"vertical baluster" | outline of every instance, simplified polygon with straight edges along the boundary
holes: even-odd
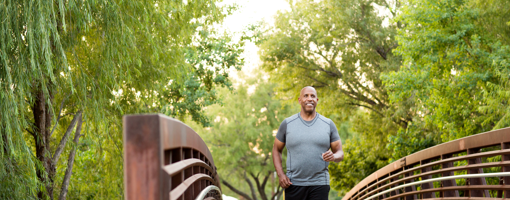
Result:
[[[510,185],[510,177],[502,177],[500,183],[500,184],[505,185]],[[510,143],[502,143],[501,146],[501,150],[510,149]],[[505,154],[507,155],[502,155],[502,161],[510,161],[510,154]],[[502,166],[501,169],[502,172],[510,172],[510,166]],[[510,190],[505,190],[504,193],[504,198],[510,198]],[[504,191],[500,190],[498,192],[498,198],[502,198],[503,196],[503,192]]]
[[[367,194],[368,191],[363,191],[365,192],[361,193],[360,197],[366,194]],[[367,186],[363,187],[359,190],[362,191],[367,187]]]
[[[164,165],[168,165],[172,163],[172,150],[165,150],[164,153]],[[166,188],[163,192],[170,192],[172,187],[171,182],[171,178],[173,177],[166,175],[168,174],[164,173],[167,180],[165,181],[167,185],[163,187]]]
[[[417,191],[416,190],[416,186],[412,185],[414,186],[409,186],[405,188],[405,192]],[[417,195],[415,194],[413,195],[409,195],[405,197],[405,200],[412,200],[417,199]],[[407,173],[406,172],[405,177],[409,177],[414,175],[412,171]],[[404,182],[407,183],[411,183],[415,181],[412,179]],[[409,168],[411,168],[410,166]]]
[[[435,193],[433,192],[429,192],[427,193],[422,193],[422,199],[431,198],[435,198]],[[422,185],[422,190],[426,189],[430,189],[433,188],[433,183],[425,183],[423,184]],[[421,173],[423,173],[427,172],[432,171],[432,167],[430,166],[422,169],[421,168]],[[432,178],[432,175],[422,176],[422,180],[424,180]],[[421,165],[422,165],[426,164],[430,162],[430,160],[423,160],[421,161]]]
[[[372,192],[373,188],[369,189],[368,188],[366,192],[365,193],[365,194],[370,193],[371,190]],[[367,187],[370,187],[371,185],[372,184],[368,184]],[[370,194],[369,196],[371,196]]]
[[[489,198],[490,196],[488,190],[470,190],[469,195],[470,193],[470,197],[484,197],[484,195]],[[486,181],[485,178],[470,178],[469,183],[471,185],[486,185]],[[468,159],[468,163],[469,165],[482,163],[481,158],[476,158],[472,159]],[[483,173],[483,169],[481,168],[478,168],[474,169],[470,169],[468,170],[468,174],[474,174]],[[480,152],[480,148],[475,148],[477,149],[468,149],[468,155],[473,154],[475,154]]]
[[[180,175],[181,179],[181,183],[185,181],[185,170],[183,171],[181,171],[181,177]],[[186,192],[184,192],[181,196],[180,200],[181,198],[181,200],[185,200],[186,196]]]
[[[383,194],[384,198],[387,198],[391,196],[389,193],[385,193]],[[383,188],[382,191],[386,190],[391,188],[391,186],[386,187],[388,188]],[[388,180],[386,184],[392,183],[391,182],[391,180]],[[390,175],[389,173],[388,176]]]
[[[394,190],[390,192],[390,196],[394,196],[400,194],[400,191],[398,190]],[[397,177],[395,177],[391,179],[391,182],[394,182],[398,180],[399,178]],[[390,188],[397,187],[399,186],[399,184],[394,184],[390,186],[392,187]],[[400,198],[396,198],[396,200],[401,200]],[[399,171],[395,172],[395,173],[399,173],[397,172]],[[392,175],[391,173],[390,175]]]
[[[175,189],[178,185],[182,183],[182,179],[183,173],[182,171],[177,174],[171,177],[171,182],[170,186],[171,189]],[[171,163],[175,163],[180,161],[181,160],[182,160],[181,154],[182,156],[182,148],[180,148],[172,150],[171,157]]]
[[[184,193],[184,199],[193,199],[194,197],[194,193],[193,195],[194,189],[194,185],[193,184],[189,186]],[[183,148],[182,155],[183,156],[183,160],[192,158],[192,149],[188,148]],[[192,166],[189,168],[185,169],[183,175],[183,182],[187,179],[194,175]]]
[[[459,193],[458,190],[446,190],[448,191],[443,191],[443,196],[446,197],[459,197]],[[443,181],[442,182],[443,187],[448,187],[457,186],[455,179],[451,180],[447,180]],[[453,167],[453,162],[442,163],[442,168],[444,169],[448,168]],[[454,174],[453,170],[452,172],[443,172],[442,175],[444,177],[449,176],[453,176]],[[442,155],[442,160],[447,159],[452,157],[452,154],[444,154],[446,155]]]
[[[378,187],[377,186],[378,179],[375,180],[367,186],[371,188],[366,192],[368,193],[373,192],[371,191],[377,190]],[[376,194],[379,192],[376,192],[371,195],[368,196],[371,196]],[[378,197],[375,197],[375,199],[378,199]]]
[[[381,200],[385,198],[384,195],[385,194],[380,194],[382,195],[378,196],[378,200]],[[377,187],[378,188],[379,188],[383,185],[385,184],[383,183],[379,183]],[[379,192],[384,191],[384,189],[380,189],[382,190],[379,190]]]

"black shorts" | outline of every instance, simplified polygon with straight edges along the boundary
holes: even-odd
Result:
[[[328,200],[329,190],[330,192],[330,186],[328,185],[312,186],[298,186],[290,185],[289,187],[285,189],[285,200]]]

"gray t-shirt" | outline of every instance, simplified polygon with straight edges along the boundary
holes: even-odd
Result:
[[[317,113],[315,118],[311,121],[306,121],[302,119],[299,113],[284,120],[281,124],[277,133],[276,138],[280,141],[286,144],[287,150],[287,159],[286,163],[287,173],[286,173],[293,185],[302,186],[329,185],[329,180],[328,163],[322,159],[322,154],[330,149],[330,143],[340,140],[339,134],[335,125],[331,120]]]

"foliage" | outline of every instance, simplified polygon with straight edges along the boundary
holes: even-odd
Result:
[[[267,199],[275,183],[269,180],[273,173],[270,155],[275,131],[283,119],[298,111],[287,104],[297,99],[299,89],[308,84],[316,87],[320,98],[318,112],[330,118],[337,124],[344,143],[345,161],[329,165],[333,187],[341,197],[360,180],[391,161],[436,144],[478,133],[510,126],[510,70],[510,2],[506,0],[354,0],[290,1],[291,11],[278,13],[272,27],[252,27],[253,37],[246,37],[259,44],[262,67],[269,75],[269,80],[247,80],[233,94],[228,72],[231,68],[240,69],[243,42],[234,43],[228,35],[216,33],[212,27],[233,11],[231,7],[220,7],[212,0],[178,1],[58,0],[54,1],[0,0],[0,13],[3,17],[0,26],[0,199],[33,199],[64,198],[95,199],[115,199],[123,197],[121,116],[128,113],[160,112],[183,120],[190,119],[211,147],[226,186],[249,199]],[[225,87],[217,93],[216,87]]]
[[[395,136],[391,135],[388,138],[387,150],[391,150],[392,154],[391,158],[389,161],[390,163],[411,154],[435,145],[436,141],[429,135],[424,137],[420,131],[412,130],[406,129],[408,130],[404,130],[400,129]],[[412,126],[412,128],[417,128],[419,127]]]
[[[436,141],[444,142],[474,134],[509,126],[508,116],[509,62],[510,48],[506,39],[501,39],[503,34],[508,33],[509,27],[497,26],[488,27],[484,22],[488,19],[497,19],[505,15],[494,11],[499,10],[502,5],[508,5],[507,1],[494,1],[494,5],[485,4],[480,1],[455,1],[451,0],[431,1],[409,1],[407,5],[402,8],[402,13],[396,20],[402,20],[406,25],[399,33],[398,39],[399,45],[395,52],[403,56],[403,65],[399,71],[385,74],[383,79],[390,90],[390,100],[396,103],[404,101],[412,102],[413,109],[420,114],[414,121],[418,123],[416,129],[408,129],[406,134],[410,137],[428,128],[435,128]],[[391,138],[395,142],[402,138]],[[485,6],[491,9],[481,11]]]
[[[126,113],[165,112],[175,117],[190,115],[195,120],[207,126],[208,122],[203,116],[203,107],[218,102],[214,87],[230,85],[226,72],[230,67],[238,68],[243,63],[239,56],[242,51],[242,42],[234,45],[227,36],[215,34],[210,27],[232,12],[230,7],[217,7],[215,1],[206,0],[190,1],[120,1],[116,0],[96,1],[19,1],[1,0],[0,12],[4,17],[0,26],[0,160],[0,198],[27,199],[52,197],[60,192],[60,199],[65,198],[67,187],[64,183],[68,162],[77,161],[70,184],[69,194],[74,198],[119,198],[123,195],[122,182],[122,161],[121,116]],[[79,143],[67,142],[69,135],[82,136]],[[75,159],[57,159],[74,152],[78,155]],[[215,57],[204,63],[197,62],[205,57]],[[76,128],[83,125],[83,130]]]
[[[303,0],[291,2],[291,11],[278,13],[274,26],[262,31],[260,40],[262,67],[269,73],[271,81],[279,84],[278,91],[280,96],[293,100],[298,94],[296,89],[310,84],[318,89],[321,106],[317,111],[336,117],[339,122],[346,123],[354,136],[345,142],[346,159],[340,164],[330,166],[332,177],[332,186],[342,195],[362,179],[387,163],[436,144],[478,133],[509,126],[509,73],[510,27],[508,22],[510,2],[503,0],[416,0],[394,1],[360,0],[334,1],[326,0],[320,1]]]
[[[193,127],[201,136],[210,148],[221,177],[223,186],[236,194],[226,192],[231,196],[241,196],[246,199],[273,199],[270,191],[278,188],[277,196],[282,190],[274,179],[274,170],[271,153],[276,132],[282,120],[298,111],[276,99],[274,89],[275,85],[264,80],[251,78],[246,80],[246,83],[240,83],[234,92],[223,90],[219,93],[224,97],[223,105],[214,105],[207,107],[207,115],[214,119],[210,128]]]
[[[338,191],[339,195],[343,196],[346,193],[355,185],[372,173],[387,164],[384,149],[377,149],[380,151],[372,151],[371,149],[372,145],[366,142],[368,139],[361,135],[362,136],[356,136],[346,141],[343,146],[344,154],[344,160],[338,164],[330,164],[329,168],[331,176],[331,187]],[[362,159],[356,159],[358,158],[364,158]],[[373,153],[378,152],[380,153]]]
[[[401,128],[405,129],[412,121],[413,113],[408,111],[406,104],[390,104],[387,91],[380,78],[381,74],[398,70],[402,58],[391,51],[398,45],[394,38],[401,24],[398,22],[388,23],[388,19],[393,18],[400,5],[398,1],[391,3],[381,0],[357,0],[337,1],[327,0],[321,1],[303,0],[292,2],[291,11],[279,13],[276,17],[275,24],[263,33],[259,43],[261,49],[260,54],[263,69],[270,74],[270,80],[279,84],[278,91],[280,96],[290,99],[297,99],[301,87],[311,85],[318,89],[319,103],[318,112],[326,116],[330,116],[338,124],[348,123],[350,128],[349,132],[359,134],[364,140],[364,146],[370,154],[375,155],[373,161],[379,163],[386,163],[392,153],[383,150],[386,144],[387,136],[395,133]],[[351,157],[353,163],[362,168],[363,174],[370,174],[378,168],[366,165],[363,157]],[[356,179],[344,181],[341,177],[333,178],[332,185],[348,188],[353,187],[356,180],[363,177],[355,175]],[[335,170],[347,170],[342,173],[352,172],[352,167],[342,164],[331,168],[332,174],[341,174]],[[386,10],[387,14],[382,15],[379,10]]]
[[[379,16],[376,10],[376,6],[385,5],[384,1],[325,1],[319,2],[302,0],[295,2],[291,12],[280,13],[276,18],[275,25],[268,30],[261,41],[261,59],[263,63],[263,68],[270,73],[272,80],[280,84],[281,90],[288,93],[287,96],[298,97],[297,89],[307,85],[315,86],[321,92],[330,95],[322,97],[326,101],[334,100],[331,104],[338,108],[335,113],[346,113],[346,116],[357,112],[360,107],[384,117],[389,107],[387,93],[379,77],[381,73],[397,70],[400,63],[400,57],[393,55],[391,50],[397,46],[394,37],[398,23],[383,25],[383,22],[387,16]],[[402,114],[399,116],[388,116],[394,118],[394,123],[405,127],[408,120],[406,115]],[[381,7],[391,9],[398,5]]]
[[[385,142],[385,134],[376,131],[370,128],[376,124],[381,124],[381,118],[378,122],[375,117],[366,115],[358,114],[354,120],[360,122],[365,121],[365,131],[361,126],[358,130],[362,130],[366,134],[351,133],[352,137],[343,141],[344,160],[338,164],[334,163],[330,163],[329,168],[331,179],[330,183],[332,188],[338,191],[338,192],[341,197],[360,181],[380,168],[388,164],[389,155],[384,145],[377,145]],[[372,118],[375,120],[368,120]]]

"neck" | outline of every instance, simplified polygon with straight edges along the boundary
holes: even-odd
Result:
[[[316,114],[315,110],[311,112],[306,112],[302,110],[301,109],[300,115],[302,119],[306,121],[310,121],[314,119],[316,115]]]

